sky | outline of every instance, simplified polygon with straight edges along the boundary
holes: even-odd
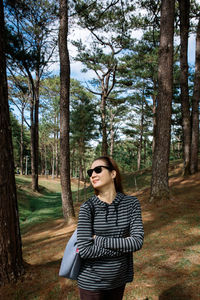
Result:
[[[71,41],[73,40],[77,40],[82,39],[83,43],[87,43],[91,41],[91,37],[88,31],[87,30],[78,28],[73,26],[73,27],[69,28],[69,42],[68,46],[69,46],[70,61],[71,73],[71,77],[78,80],[84,85],[86,86],[87,82],[88,81],[96,77],[95,73],[91,70],[86,73],[81,72],[83,66],[80,62],[74,61],[74,57],[76,56],[77,52],[76,48],[72,45]],[[189,39],[188,57],[188,61],[190,66],[194,66],[195,62],[195,38],[196,38],[194,34],[192,34]],[[52,75],[59,75],[59,56],[57,52],[56,55],[57,62],[52,65],[49,69],[49,71],[52,71]],[[134,37],[139,38],[141,38],[142,34],[142,32],[140,31],[134,32]],[[200,0],[196,1],[200,4]]]
[[[95,73],[93,71],[89,71],[86,73],[82,73],[81,70],[84,66],[79,62],[75,62],[72,58],[76,56],[77,52],[76,48],[70,43],[71,40],[77,40],[81,39],[83,42],[83,44],[87,43],[91,41],[91,39],[90,35],[87,30],[82,29],[78,28],[73,29],[73,30],[69,28],[69,54],[70,52],[71,77],[72,77],[84,83],[88,80],[93,79],[91,78],[95,77]],[[189,38],[188,45],[188,62],[190,66],[194,66],[195,62],[195,48],[196,38],[195,34],[191,34]],[[134,37],[140,39],[142,36],[142,30],[138,30],[133,32]],[[196,1],[200,6],[200,0],[196,0]],[[58,73],[59,71],[59,65],[58,63],[57,67]],[[177,39],[177,41],[178,41],[177,37],[176,39],[175,37],[175,44]]]
[[[75,40],[79,40],[80,38],[83,42],[83,44],[89,44],[87,43],[91,41],[91,36],[88,30],[78,27],[74,18],[69,18],[69,30],[68,43],[70,58],[71,73],[71,77],[76,79],[80,81],[85,85],[87,81],[91,79],[96,76],[94,72],[93,71],[89,71],[86,73],[82,73],[81,70],[84,66],[79,62],[75,62],[73,58],[76,56],[77,52],[76,48],[72,44],[70,41]],[[195,62],[195,34],[192,34],[189,39],[188,50],[188,62],[190,66],[194,66]],[[52,70],[54,74],[59,75],[59,61],[53,65],[50,70]],[[142,37],[142,30],[136,30],[138,31],[133,31],[133,33],[134,37],[138,39]],[[146,10],[141,10],[143,9],[139,8],[139,13],[143,15],[146,15]],[[196,0],[196,1],[200,6],[200,0]],[[175,39],[175,44],[178,40],[176,37]],[[56,58],[59,58],[58,54]]]
[[[95,73],[93,71],[89,71],[86,73],[82,73],[81,70],[84,66],[79,62],[75,62],[73,58],[76,56],[77,51],[75,47],[69,42],[70,63],[71,69],[71,77],[72,77],[80,81],[84,84],[86,81],[91,79],[95,77]],[[189,65],[193,65],[194,67],[195,61],[195,40],[196,38],[194,34],[192,34],[189,39],[188,50],[188,59]],[[69,41],[71,40],[75,40],[80,38],[84,41],[82,42],[86,42],[90,39],[88,33],[84,30],[79,30],[75,31],[69,35]],[[54,72],[59,73],[59,63],[58,63],[54,65]],[[136,34],[139,39],[141,36],[141,32],[137,32]]]

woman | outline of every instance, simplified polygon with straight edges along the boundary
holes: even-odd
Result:
[[[79,215],[77,239],[79,252],[82,259],[81,269],[78,278],[78,283],[81,300],[122,300],[126,283],[133,281],[133,259],[132,252],[139,250],[142,247],[144,234],[141,216],[141,211],[139,202],[136,197],[124,195],[122,187],[120,173],[117,165],[115,161],[107,156],[96,158],[92,164],[91,168],[87,171],[92,185],[96,194],[93,196],[81,206]]]

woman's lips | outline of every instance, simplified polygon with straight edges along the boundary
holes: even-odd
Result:
[[[98,182],[98,180],[93,180],[92,183],[94,184]]]

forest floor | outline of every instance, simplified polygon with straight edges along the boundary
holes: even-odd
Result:
[[[200,299],[200,191],[200,173],[183,179],[179,164],[172,166],[170,170],[170,181],[171,201],[157,205],[149,203],[149,197],[150,189],[146,183],[135,192],[142,180],[135,180],[135,176],[128,176],[130,182],[126,188],[129,194],[137,195],[141,203],[145,234],[143,249],[134,254],[135,280],[131,283],[127,284],[123,300],[193,300]],[[57,180],[45,179],[40,179],[40,184],[43,188],[40,194],[30,194],[30,179],[24,179],[18,176],[17,180],[19,204],[21,213],[21,219],[23,250],[23,257],[26,263],[26,273],[17,283],[4,286],[0,290],[1,300],[79,300],[77,282],[58,277],[59,267],[66,243],[76,226],[76,222],[69,226],[64,223],[59,205],[60,199],[60,192]],[[148,170],[137,174],[137,176],[143,176],[144,182],[149,176]],[[77,216],[81,202],[75,202],[75,208]],[[31,207],[32,214],[27,213]],[[39,219],[46,215],[47,219]],[[36,207],[41,207],[38,213]],[[33,219],[31,223],[26,220]],[[49,207],[51,202],[53,207]]]

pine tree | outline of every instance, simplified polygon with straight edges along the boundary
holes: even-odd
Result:
[[[16,76],[13,74],[11,69],[9,68],[10,73],[11,72],[12,76],[9,77],[9,99],[17,108],[20,113],[21,117],[21,131],[20,136],[18,139],[18,144],[20,140],[20,164],[21,174],[25,173],[24,172],[24,162],[23,164],[25,149],[25,140],[24,142],[25,134],[25,130],[24,125],[26,124],[30,131],[30,125],[26,120],[25,116],[25,112],[27,109],[30,102],[30,93],[28,85],[28,80],[24,77],[20,76]]]
[[[70,125],[71,139],[72,151],[77,153],[79,169],[79,177],[81,181],[85,179],[85,173],[86,173],[84,169],[86,164],[86,151],[89,146],[89,142],[95,139],[97,135],[97,130],[96,121],[97,117],[95,111],[95,104],[93,100],[94,96],[89,92],[76,80],[72,79],[71,82],[71,121]]]
[[[55,167],[55,174],[58,179],[59,169],[59,136],[60,126],[59,128],[60,120],[60,78],[57,76],[46,78],[46,79],[41,82],[41,88],[40,93],[42,105],[41,109],[42,121],[44,126],[42,132],[46,136],[46,140],[40,137],[41,144],[41,148],[43,148],[43,154],[46,153],[47,145],[51,147],[52,159],[52,173],[52,177],[54,177],[54,165]],[[44,168],[44,161],[42,161],[43,173],[46,168]],[[53,138],[49,138],[50,133]],[[50,132],[48,136],[47,130]],[[49,145],[49,141],[51,141],[50,143]]]
[[[191,148],[191,174],[198,172],[198,163],[199,143],[199,112],[200,92],[200,41],[200,17],[199,17],[196,35],[196,52],[195,67],[194,88],[192,102],[192,127]]]
[[[191,129],[190,106],[189,100],[188,79],[188,47],[189,25],[190,0],[179,0],[180,22],[180,43],[181,47],[180,52],[180,66],[181,70],[180,77],[181,98],[182,116],[183,138],[183,147],[184,165],[183,174],[187,176],[190,172],[190,166],[191,146],[190,148],[191,142]]]
[[[173,90],[173,47],[174,25],[175,0],[162,0],[161,13],[160,36],[159,56],[158,79],[158,102],[156,110],[156,132],[155,149],[153,157],[151,191],[151,201],[157,201],[167,199],[169,199],[168,170],[169,162],[170,142],[171,120],[171,110]]]
[[[130,35],[130,31],[132,24],[128,21],[128,17],[133,8],[132,4],[128,2],[125,3],[121,1],[109,1],[105,2],[99,1],[88,1],[87,3],[84,1],[76,1],[75,10],[79,19],[79,25],[88,30],[91,34],[93,40],[91,44],[88,48],[79,41],[74,43],[78,50],[78,54],[76,59],[82,62],[86,68],[85,70],[93,70],[96,76],[95,80],[93,81],[98,89],[89,90],[99,96],[101,100],[100,104],[101,118],[102,144],[102,155],[108,155],[108,127],[106,121],[107,117],[106,112],[107,99],[114,88],[116,83],[116,74],[118,63],[118,57],[120,52],[128,47],[132,41]]]
[[[8,99],[8,92],[6,72],[5,43],[3,1],[1,0],[0,3],[0,142],[0,215],[1,222],[0,231],[0,285],[16,280],[24,273],[24,269],[22,255],[22,247],[20,231],[18,210],[16,188],[14,173],[14,165],[12,141],[10,126]]]
[[[38,133],[39,123],[39,99],[40,81],[48,64],[51,59],[56,46],[57,41],[58,40],[52,37],[54,28],[52,29],[54,21],[57,19],[57,4],[43,0],[37,2],[33,1],[21,0],[15,4],[9,7],[7,16],[8,20],[7,32],[8,40],[7,47],[8,61],[11,66],[11,69],[23,73],[25,73],[29,81],[30,90],[32,95],[30,103],[31,136],[31,152],[32,186],[33,190],[39,190],[38,181],[39,145],[39,137]]]
[[[60,150],[61,168],[60,166],[61,176],[62,200],[63,214],[67,222],[70,222],[70,219],[74,217],[75,215],[72,199],[71,187],[70,174],[70,155],[69,132],[69,125],[70,121],[69,117],[70,91],[70,63],[69,58],[67,37],[68,37],[68,0],[60,0],[60,16],[59,39],[59,44],[60,66]]]

